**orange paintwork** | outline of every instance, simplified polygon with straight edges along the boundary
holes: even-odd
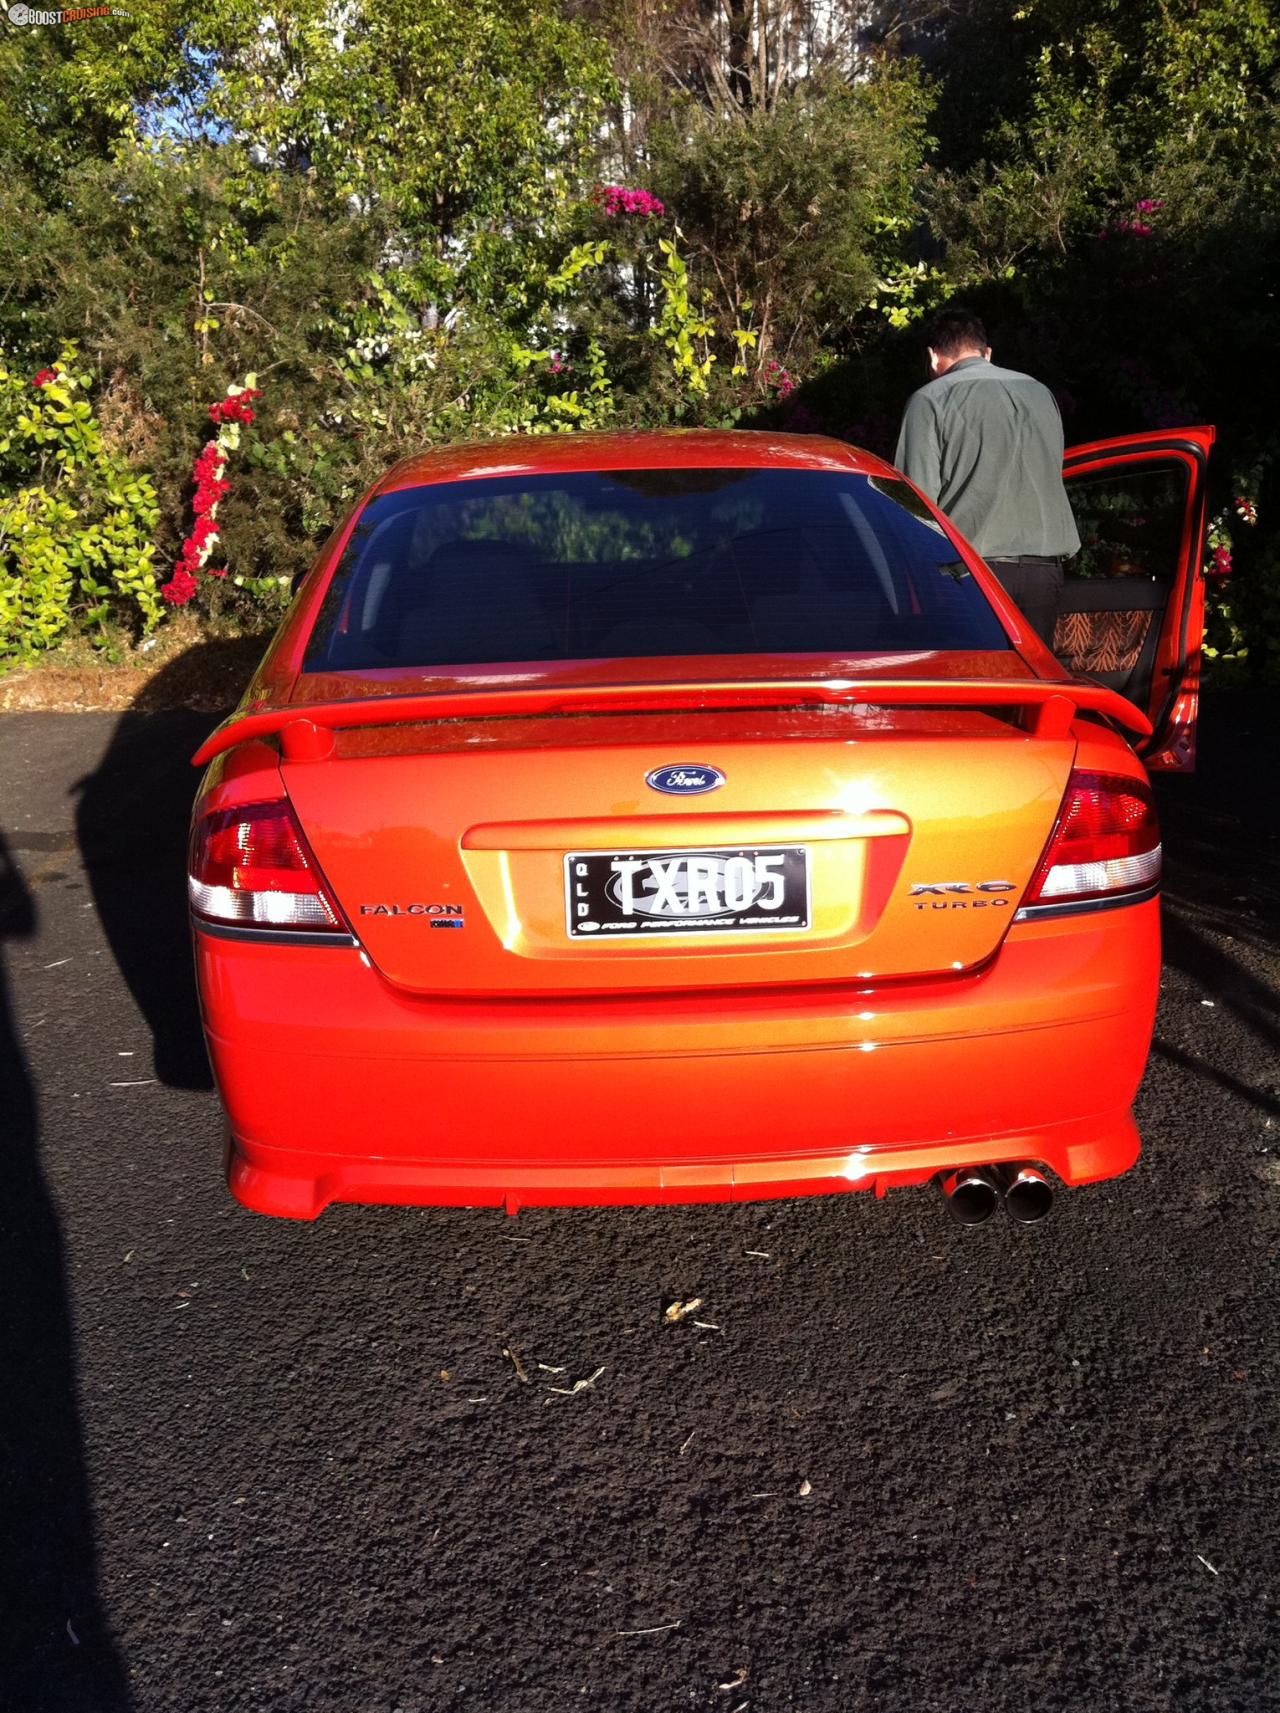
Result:
[[[303,645],[343,541],[340,531],[317,564],[246,696],[244,714],[395,695],[589,685],[658,686],[788,680],[955,684],[952,707],[834,704],[670,705],[511,713],[327,728],[282,753],[277,719],[218,755],[205,778],[196,813],[288,797],[357,943],[295,945],[218,937],[196,922],[196,960],[208,1047],[230,1123],[229,1181],[239,1199],[263,1212],[311,1218],[333,1200],[505,1205],[720,1199],[921,1183],[945,1167],[1035,1159],[1072,1184],[1126,1170],[1139,1145],[1130,1110],[1149,1046],[1159,975],[1158,903],[1152,899],[1094,913],[1014,922],[1018,903],[1046,847],[1072,768],[1143,779],[1143,767],[1118,732],[1069,700],[1086,694],[1031,634],[976,556],[956,541],[1016,644],[1007,654],[584,662],[421,674],[300,673]],[[565,853],[795,845],[811,850],[812,927],[807,931],[599,943],[565,933]],[[554,438],[443,451],[395,467],[381,488],[528,470],[756,464],[887,472],[878,462],[835,442],[717,434]],[[1062,686],[1043,719],[966,700],[965,684],[996,679]],[[726,782],[709,796],[658,797],[643,784],[650,769],[688,760],[716,766]],[[991,883],[986,894],[913,896],[913,884]],[[431,933],[426,906],[459,906],[461,932]]]

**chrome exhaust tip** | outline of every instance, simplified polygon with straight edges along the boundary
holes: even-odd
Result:
[[[1022,1225],[1036,1225],[1047,1216],[1052,1208],[1054,1193],[1051,1183],[1037,1167],[1028,1163],[1010,1163],[999,1168],[1000,1185],[1003,1195],[1005,1209],[1010,1218]]]
[[[989,1219],[994,1212],[1000,1198],[1000,1189],[994,1172],[987,1168],[966,1168],[943,1175],[938,1182],[952,1216],[963,1225],[978,1225]]]

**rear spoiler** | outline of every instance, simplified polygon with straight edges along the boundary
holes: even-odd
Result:
[[[196,767],[244,742],[278,736],[285,756],[292,760],[321,759],[333,750],[332,732],[338,729],[478,718],[832,705],[862,705],[904,707],[1018,707],[1024,709],[1026,728],[1039,737],[1065,737],[1077,710],[1089,710],[1142,737],[1153,731],[1146,716],[1116,691],[1096,684],[1039,680],[800,680],[770,679],[749,681],[585,685],[443,691],[280,706],[246,714],[234,714],[206,739],[192,758]]]

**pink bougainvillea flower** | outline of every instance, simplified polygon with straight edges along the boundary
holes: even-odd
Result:
[[[57,369],[42,369],[33,378],[31,384],[35,389],[40,390],[59,379],[59,375]]]
[[[162,587],[161,593],[164,600],[174,606],[181,606],[186,604],[194,597],[197,587],[196,579],[186,570],[179,568],[173,574],[169,582]]]
[[[1225,547],[1219,547],[1213,550],[1212,561],[1209,570],[1212,575],[1221,576],[1229,575],[1232,569],[1232,558],[1230,550]]]
[[[606,216],[614,218],[621,214],[645,217],[657,217],[666,213],[665,206],[655,195],[643,189],[634,189],[615,185],[601,187],[596,196]]]
[[[1235,499],[1234,504],[1238,516],[1247,524],[1252,526],[1257,524],[1257,512],[1256,507],[1252,501],[1246,497],[1240,496]]]
[[[1145,239],[1152,235],[1153,228],[1145,221],[1115,218],[1096,235],[1099,242],[1105,241],[1109,236],[1115,236]]]

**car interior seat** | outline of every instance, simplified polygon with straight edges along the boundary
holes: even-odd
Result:
[[[518,542],[460,539],[444,542],[431,553],[421,576],[410,583],[405,601],[396,615],[392,657],[395,664],[468,664],[554,657],[559,651],[556,636],[537,595],[537,567],[532,551]]]

